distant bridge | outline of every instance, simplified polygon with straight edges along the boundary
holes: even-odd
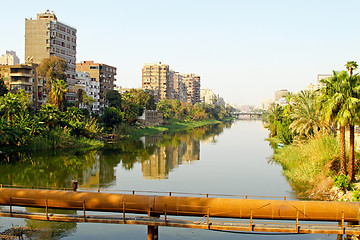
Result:
[[[290,201],[285,198],[283,200],[251,199],[247,196],[242,197],[229,195],[219,198],[215,195],[206,195],[202,197],[182,196],[187,193],[177,193],[178,197],[173,193],[157,193],[161,195],[139,195],[132,191],[127,194],[94,192],[51,190],[43,190],[12,188],[1,188],[0,189],[0,205],[8,206],[8,210],[4,208],[0,210],[0,217],[10,217],[32,219],[48,221],[126,224],[148,225],[148,240],[158,239],[158,226],[170,227],[193,228],[220,231],[243,232],[250,232],[254,233],[261,232],[302,234],[306,233],[317,234],[344,234],[353,235],[355,240],[360,235],[359,216],[360,203],[348,202],[308,201]],[[28,212],[13,208],[17,206],[44,208],[46,213]],[[70,209],[80,211],[75,214],[58,214],[50,213],[48,209]],[[193,221],[169,218],[169,216],[183,216],[200,217],[200,220]],[[114,214],[102,215],[96,214],[96,212],[111,212]],[[257,219],[273,220],[259,223]],[[87,211],[91,211],[92,215],[88,215]],[[133,212],[138,215],[128,215]],[[223,222],[224,217],[229,219]],[[346,226],[346,222],[352,223]]]
[[[261,117],[263,113],[255,112],[233,112],[232,114],[239,118],[241,116],[249,116],[250,120],[251,119],[254,117],[260,118]]]

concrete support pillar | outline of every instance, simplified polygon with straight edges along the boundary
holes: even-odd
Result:
[[[146,239],[151,240],[158,240],[158,227],[156,226],[148,226],[148,238]]]

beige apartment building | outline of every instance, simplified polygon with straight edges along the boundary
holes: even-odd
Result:
[[[90,73],[90,77],[92,81],[94,81],[99,82],[100,86],[100,96],[99,100],[100,104],[100,108],[101,112],[104,109],[107,91],[114,90],[114,82],[116,81],[115,77],[117,68],[112,66],[100,63],[94,63],[94,61],[82,61],[84,62],[77,63],[76,66],[76,71],[86,72]]]
[[[42,90],[43,86],[38,80],[36,70],[37,64],[31,63],[25,63],[27,64],[7,65],[0,65],[0,78],[3,78],[5,84],[10,92],[17,92],[23,90],[29,97],[30,101],[34,103],[36,109],[42,101]]]
[[[281,99],[285,97],[288,92],[286,89],[282,89],[275,92],[275,102],[279,102],[280,100]]]
[[[180,101],[181,102],[187,102],[187,90],[186,86],[183,82],[183,78],[181,74],[178,72],[174,72],[173,79],[174,77],[174,99],[176,99]]]
[[[174,89],[173,85],[174,83],[170,73],[169,65],[163,64],[159,63],[152,63],[144,64],[142,71],[142,88],[152,90],[154,94],[155,101],[158,102],[163,99],[173,99],[173,89]]]
[[[3,65],[16,65],[20,64],[20,60],[17,56],[15,51],[9,51],[7,50],[5,55],[2,55],[0,58],[0,64]]]
[[[67,84],[69,84],[69,92],[67,95],[67,100],[75,100],[75,93],[72,89],[76,82],[76,44],[77,38],[76,36],[77,30],[73,27],[58,21],[57,17],[54,12],[46,11],[37,14],[37,19],[25,19],[25,59],[38,64],[45,58],[52,56],[57,56],[65,60],[68,66],[66,73],[67,75]]]
[[[192,74],[183,74],[182,77],[183,82],[186,86],[187,90],[187,102],[193,104],[200,102],[200,78],[198,75]]]

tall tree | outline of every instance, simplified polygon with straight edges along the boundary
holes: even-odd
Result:
[[[85,93],[83,89],[81,88],[79,88],[76,93],[78,101],[78,108],[80,108],[80,107],[83,102],[84,95]]]
[[[339,125],[340,137],[340,151],[341,169],[341,173],[346,175],[347,171],[346,166],[345,141],[345,127],[353,123],[355,117],[355,113],[359,106],[360,102],[359,98],[356,97],[355,94],[358,90],[357,83],[355,76],[350,77],[346,71],[336,72],[335,70],[333,76],[329,78],[320,81],[326,85],[321,89],[321,93],[322,93],[319,97],[319,110],[321,113],[322,119],[328,122],[333,121]]]
[[[109,90],[106,95],[106,99],[108,103],[109,107],[114,107],[118,109],[121,109],[122,96],[121,95],[118,91],[114,90]]]
[[[39,66],[36,69],[39,76],[45,79],[46,83],[45,91],[48,93],[51,91],[52,87],[52,82],[56,79],[62,80],[66,81],[67,76],[66,76],[65,72],[67,69],[67,64],[65,60],[56,56],[51,56],[51,57],[43,59]]]
[[[291,92],[289,92],[284,96],[287,102],[288,112],[290,114],[292,110],[292,102],[295,95]]]
[[[355,70],[359,67],[358,66],[357,62],[353,61],[348,61],[345,65],[346,69],[349,71],[350,77],[353,75],[353,70]]]
[[[298,133],[302,137],[306,138],[324,129],[326,129],[326,125],[323,124],[319,116],[316,111],[316,93],[313,91],[309,91],[305,90],[294,96],[294,100],[293,109],[290,115],[290,117],[295,120],[288,126],[292,129],[293,133]]]
[[[64,80],[55,79],[53,82],[52,87],[52,89],[50,95],[53,103],[57,108],[62,109],[65,97],[65,93],[67,93],[67,85]]]
[[[355,124],[359,122],[357,120],[359,116],[355,116],[357,112],[358,113],[357,109],[354,109],[354,116],[350,122],[349,123],[349,151],[350,151],[349,155],[348,174],[351,181],[354,177],[354,171],[355,151],[355,136],[354,132],[355,128]],[[346,68],[349,72],[350,76],[349,81],[349,86],[350,84],[348,91],[349,97],[352,97],[359,98],[359,94],[356,88],[360,83],[359,82],[358,78],[360,77],[356,76],[353,77],[353,70],[355,70],[358,68],[358,64],[354,61],[348,61],[345,66]]]

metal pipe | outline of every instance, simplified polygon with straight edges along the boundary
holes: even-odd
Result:
[[[345,221],[347,222],[360,221],[360,203],[340,202],[271,200],[237,199],[215,198],[185,197],[140,195],[88,192],[78,192],[46,190],[20,189],[12,188],[0,188],[0,205],[17,206],[44,207],[44,199],[47,199],[47,208],[59,208],[83,210],[83,202],[86,202],[86,211],[125,212],[126,205],[126,213],[136,213],[152,215],[164,215],[166,210],[166,215],[199,216],[203,216],[210,215],[211,217],[230,218],[290,220],[325,221]]]

